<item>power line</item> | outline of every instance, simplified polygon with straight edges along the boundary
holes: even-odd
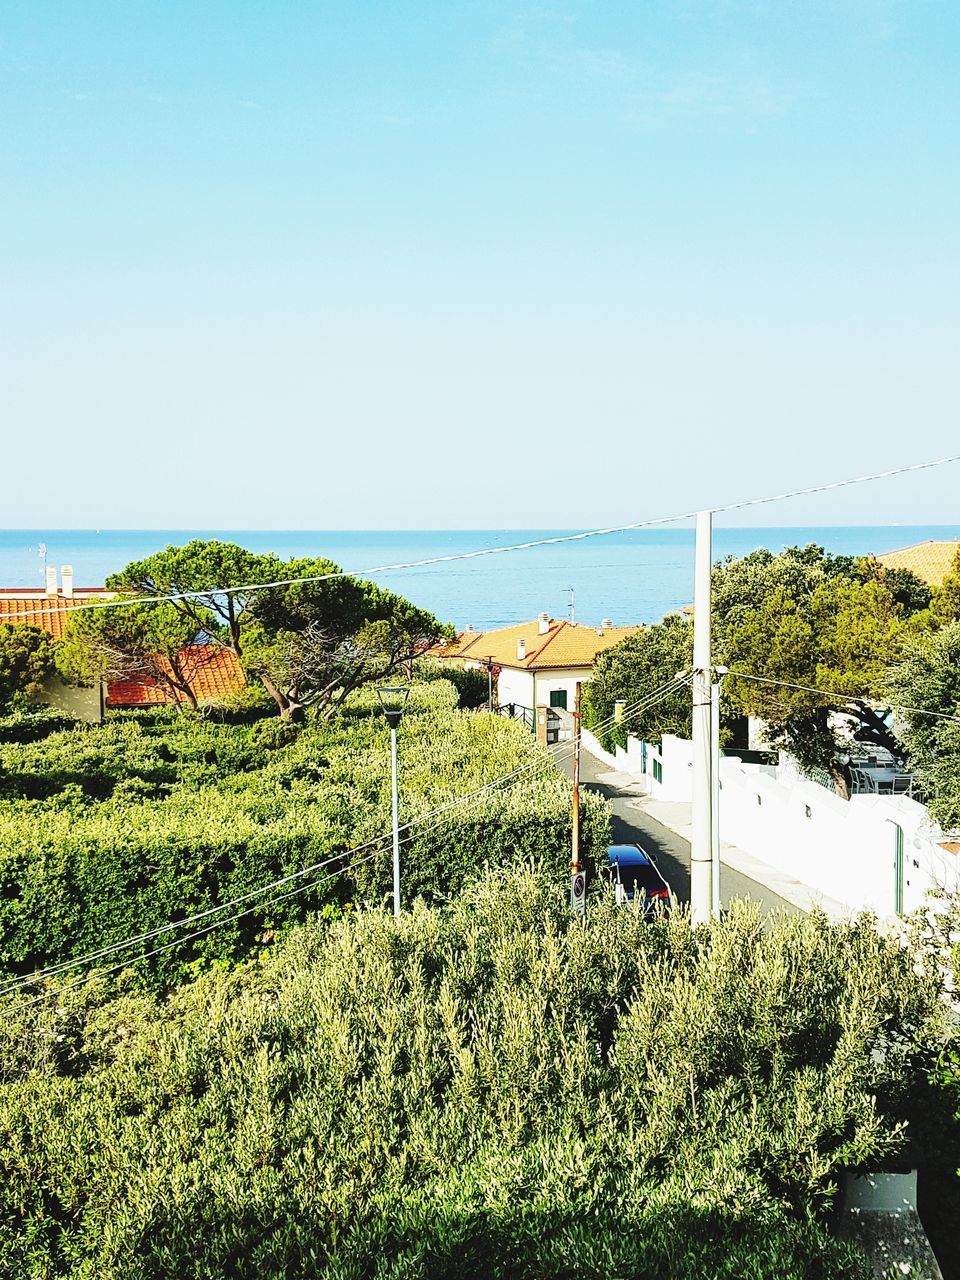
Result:
[[[25,611],[17,615],[18,620],[29,616],[79,612],[147,604],[168,603],[276,589],[289,586],[314,584],[344,577],[368,578],[390,572],[408,570],[567,543],[668,524],[694,518],[699,511],[691,510],[666,516],[650,518],[619,525],[536,539],[490,548],[483,548],[356,570],[340,570],[326,574],[231,586],[224,586],[159,595],[133,596],[56,608]],[[711,508],[713,515],[746,508],[824,492],[938,467],[960,461],[959,453],[928,461],[907,465],[827,483],[739,501]]]
[[[218,920],[190,933],[135,957],[125,957],[122,961],[98,971],[104,975],[112,973],[156,956],[206,934],[223,925],[232,923],[261,908],[308,891],[326,881],[330,881],[378,855],[374,852],[346,867],[340,869],[306,885],[300,886],[276,897],[266,904],[257,904],[222,920]],[[54,990],[43,992],[3,1012],[9,1015],[15,1014],[36,1003],[54,996],[59,997],[63,992],[82,985],[90,975],[85,974]],[[21,986],[29,985],[26,981]]]
[[[158,954],[258,910],[265,910],[275,903],[315,887],[323,881],[345,873],[385,852],[390,833],[384,833],[363,844],[296,871],[229,901],[122,941],[19,977],[0,987],[0,996],[8,995],[41,979],[54,976],[149,942],[167,933],[181,929],[243,904],[343,859],[380,844],[384,846],[315,881],[253,905],[234,915],[213,921],[209,925],[135,958],[124,960],[101,971],[108,973]],[[408,833],[404,839],[406,843],[443,825],[442,820],[423,831],[413,831],[416,827],[453,809],[478,803],[506,783],[514,782],[528,772],[558,763],[564,750],[569,750],[569,744],[564,744],[561,750],[546,753],[474,791],[445,803],[403,825],[400,830]],[[624,710],[623,718],[630,718],[683,688],[690,680],[685,674],[649,693]],[[615,722],[612,715],[594,727],[602,728]],[[79,984],[73,981],[61,991]]]
[[[874,704],[901,712],[918,714],[960,723],[960,716],[874,698],[869,698],[862,695],[835,692],[808,685],[752,675],[729,668],[727,675],[758,683],[777,686],[817,694],[841,702],[859,702],[867,705]]]

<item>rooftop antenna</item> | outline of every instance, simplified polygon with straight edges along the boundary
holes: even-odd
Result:
[[[573,586],[566,588],[569,592],[569,606],[570,624],[575,626],[575,590]]]

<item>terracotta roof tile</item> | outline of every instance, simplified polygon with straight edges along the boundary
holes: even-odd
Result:
[[[112,598],[116,593],[103,588],[75,588],[71,598],[61,594],[49,595],[35,589],[6,588],[0,590],[0,623],[14,623],[21,622],[41,627],[50,632],[54,639],[62,639],[70,610],[97,599]]]
[[[50,595],[32,588],[0,588],[0,623],[26,623],[44,628],[56,639],[62,639],[70,612],[92,600],[113,598],[117,593],[105,588],[74,588],[72,596]],[[246,683],[240,663],[233,653],[213,645],[191,645],[180,654],[189,654],[188,662],[189,682],[200,702],[218,700],[237,694]],[[152,682],[116,681],[108,684],[107,703],[111,708],[165,704],[171,700],[166,691]]]
[[[939,587],[951,569],[960,549],[960,541],[935,541],[931,540],[900,549],[878,555],[876,559],[888,569],[909,569],[930,586]]]
[[[235,695],[246,685],[245,677],[239,662],[233,653],[214,645],[191,645],[180,651],[190,684],[199,702],[220,700]],[[164,688],[151,681],[126,681],[110,681],[107,692],[107,705],[112,708],[169,704],[173,700]]]
[[[643,628],[635,627],[606,627],[601,635],[596,628],[550,619],[545,633],[541,633],[538,620],[478,633],[465,632],[459,634],[454,643],[433,647],[430,656],[485,661],[490,657],[496,666],[530,670],[592,666],[598,654],[612,647]],[[518,643],[524,641],[525,657],[518,659]]]

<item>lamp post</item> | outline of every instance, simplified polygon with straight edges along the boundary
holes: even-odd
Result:
[[[385,717],[390,728],[391,742],[392,814],[393,849],[393,904],[394,916],[400,915],[400,875],[399,830],[398,765],[397,736],[398,728],[410,694],[409,688],[404,686],[378,686],[377,691]]]

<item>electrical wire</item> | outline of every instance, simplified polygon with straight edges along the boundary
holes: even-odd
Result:
[[[282,901],[287,898],[299,895],[352,870],[379,855],[375,852],[355,862],[306,885],[300,886],[276,897],[265,904],[257,904],[222,920],[218,920],[188,934],[135,957],[126,957],[121,961],[97,972],[104,976],[156,956],[204,935],[221,926],[232,923],[266,906]],[[88,980],[89,975],[85,973],[79,977],[51,991],[46,991],[4,1010],[5,1015],[13,1015],[34,1004],[46,999],[59,996],[64,992],[81,985]]]
[[[8,995],[41,979],[54,976],[149,942],[165,934],[185,927],[243,904],[343,859],[357,854],[378,844],[382,847],[332,873],[327,879],[343,873],[386,852],[393,832],[386,832],[352,849],[342,852],[254,889],[239,897],[177,921],[170,922],[139,935],[19,977],[0,987],[0,996]],[[404,824],[397,831],[407,831],[403,844],[445,824],[439,822],[423,831],[414,831],[420,824],[461,806],[469,806],[486,798],[498,788],[534,770],[557,764],[564,751],[572,753],[572,745],[564,742],[560,751],[543,753],[536,759],[464,796],[457,797]],[[213,921],[209,926],[179,938],[138,958],[147,958],[257,910],[264,910],[274,903],[322,883],[322,879],[255,904],[236,915]],[[683,674],[624,709],[620,719],[627,719],[682,689],[691,679]],[[594,727],[602,729],[614,723],[617,717],[611,716]],[[109,973],[125,966],[126,960],[102,970]]]
[[[813,686],[753,675],[729,668],[727,675],[758,683],[777,686],[817,694],[840,702],[859,702],[867,705],[874,704],[881,707],[906,713],[918,714],[960,723],[960,716],[887,701],[882,699],[870,698],[860,695],[830,691]]]
[[[356,570],[339,570],[327,574],[281,579],[269,582],[217,587],[165,594],[122,597],[51,609],[42,608],[17,614],[18,620],[35,615],[49,616],[54,613],[73,613],[137,605],[208,599],[213,597],[275,589],[304,584],[314,584],[344,577],[370,578],[385,573],[408,570],[567,543],[668,524],[694,518],[699,513],[696,509],[666,516],[649,518],[614,526],[536,539],[489,548],[482,548]],[[737,501],[708,509],[715,515],[751,507],[825,492],[942,466],[960,461],[959,453],[928,461],[907,465],[818,485],[808,486],[770,495]]]

